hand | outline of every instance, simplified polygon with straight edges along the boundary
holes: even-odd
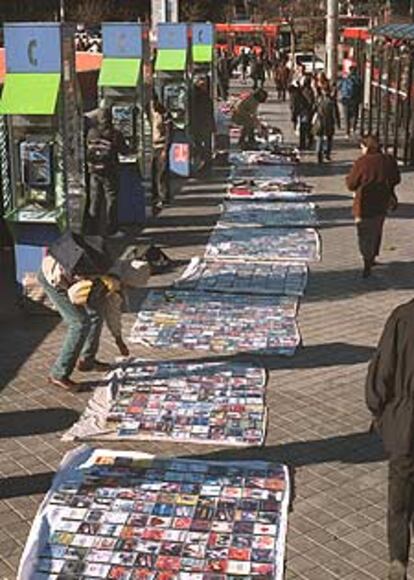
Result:
[[[107,275],[104,276],[101,276],[100,278],[102,282],[106,287],[109,293],[113,294],[111,293],[119,292],[120,290],[121,285],[119,279],[115,277]]]
[[[390,198],[389,207],[390,211],[394,212],[398,207],[398,199],[394,192]]]

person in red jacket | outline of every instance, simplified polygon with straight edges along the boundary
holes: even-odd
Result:
[[[397,205],[397,200],[394,189],[400,182],[401,178],[396,160],[390,155],[382,152],[378,139],[372,135],[368,135],[361,140],[362,156],[357,159],[346,179],[346,183],[349,190],[354,192],[353,213],[356,224],[360,252],[364,260],[363,278],[370,276],[372,267],[376,264],[375,259],[379,255],[385,218],[389,209],[395,209]]]

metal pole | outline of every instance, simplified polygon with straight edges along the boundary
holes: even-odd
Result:
[[[59,18],[60,22],[64,22],[65,20],[65,0],[59,0]]]
[[[327,12],[326,35],[326,51],[327,75],[330,80],[336,82],[337,77],[338,57],[338,44],[339,40],[338,25],[338,0],[327,0]]]

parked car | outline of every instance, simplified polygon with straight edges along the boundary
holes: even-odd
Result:
[[[288,66],[291,68],[295,68],[300,65],[304,65],[306,73],[316,73],[321,72],[325,70],[325,64],[323,60],[313,52],[296,52],[294,62],[291,54],[289,55]]]

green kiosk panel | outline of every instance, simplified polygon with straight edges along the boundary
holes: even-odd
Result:
[[[164,72],[173,71],[186,71],[187,55],[187,51],[180,49],[160,49],[158,52],[156,61],[155,70]]]
[[[135,88],[139,82],[141,70],[141,59],[117,58],[104,58],[103,61],[98,82],[98,85],[104,87],[131,87]]]
[[[193,45],[192,50],[193,58],[193,62],[198,63],[211,63],[213,59],[213,47],[210,45]]]
[[[39,73],[35,74],[25,73],[7,73],[5,83],[0,104],[0,114],[9,115],[52,115],[55,113],[60,86],[61,78],[60,73]]]

